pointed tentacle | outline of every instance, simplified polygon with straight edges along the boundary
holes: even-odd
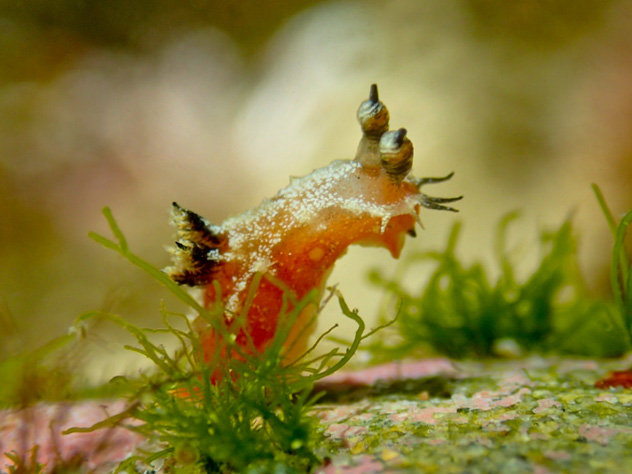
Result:
[[[462,196],[447,198],[435,197],[426,195],[422,193],[424,197],[424,200],[429,202],[438,204],[445,203],[453,202],[461,200],[464,197]]]
[[[413,178],[413,183],[419,188],[427,184],[440,183],[448,180],[452,178],[455,172],[452,172],[447,175],[443,177],[431,177],[417,178]]]

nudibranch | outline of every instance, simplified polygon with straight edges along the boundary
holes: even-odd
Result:
[[[202,288],[204,305],[209,308],[218,302],[216,291],[220,289],[226,323],[242,310],[251,284],[256,274],[264,274],[246,314],[246,326],[235,335],[237,344],[245,348],[248,343],[260,352],[274,336],[284,297],[279,281],[300,299],[316,287],[322,294],[327,279],[335,263],[352,243],[386,247],[394,258],[399,257],[407,234],[414,237],[421,207],[432,209],[456,211],[445,204],[462,198],[432,198],[419,190],[423,185],[448,180],[452,174],[439,178],[416,178],[409,175],[412,165],[413,147],[404,128],[389,132],[389,111],[379,99],[377,85],[371,85],[369,99],[361,103],[357,113],[363,134],[354,160],[337,160],[301,178],[292,178],[289,185],[254,209],[228,219],[221,225],[214,225],[194,212],[173,204],[172,216],[177,232],[177,243],[172,250],[174,265],[164,270],[179,284]],[[207,326],[201,325],[201,338],[205,359],[210,360],[216,350],[214,332]],[[307,320],[307,313],[295,323],[298,332]],[[301,332],[301,338],[305,340],[309,334]],[[293,351],[300,354],[300,343]]]

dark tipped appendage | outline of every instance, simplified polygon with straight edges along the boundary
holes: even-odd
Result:
[[[401,128],[394,132],[394,136],[393,139],[397,146],[401,148],[403,144],[407,134],[407,130],[405,128]]]
[[[420,201],[423,206],[430,209],[439,210],[444,210],[454,212],[458,212],[458,210],[449,206],[445,206],[441,204],[449,203],[461,200],[464,196],[460,196],[451,198],[441,198],[429,196],[423,193],[420,193],[421,197]],[[453,172],[443,177],[430,177],[414,179],[413,181],[416,186],[420,189],[423,185],[443,182],[451,179],[455,172]]]
[[[180,231],[186,233],[186,239],[211,247],[216,247],[220,245],[222,240],[220,236],[212,228],[211,224],[205,219],[196,213],[187,209],[181,208],[176,202],[172,202],[174,219],[177,214],[178,223],[177,224]]]
[[[361,103],[357,112],[357,117],[363,135],[359,144],[355,159],[367,167],[377,167],[380,165],[379,142],[382,135],[388,131],[390,117],[388,110],[384,104],[379,101],[378,89],[376,84],[372,84],[370,88],[369,98]]]
[[[382,134],[388,130],[389,122],[389,113],[386,107],[379,99],[378,89],[376,84],[372,84],[370,90],[368,99],[361,103],[357,112],[357,119],[360,124],[363,135],[375,137],[379,140]]]
[[[373,103],[377,103],[379,102],[379,98],[377,84],[373,84],[370,86],[369,101]]]
[[[172,211],[173,222],[177,229],[177,235],[178,239],[175,243],[176,247],[172,251],[175,265],[164,270],[177,283],[190,286],[198,286],[210,283],[213,278],[214,271],[221,259],[221,255],[226,243],[226,238],[219,233],[210,223],[196,213],[181,207],[174,201]]]

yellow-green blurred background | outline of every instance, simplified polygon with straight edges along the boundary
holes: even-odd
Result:
[[[406,127],[415,146],[414,173],[421,177],[457,172],[452,181],[426,190],[440,196],[465,195],[458,215],[423,210],[424,231],[407,243],[407,251],[441,247],[454,218],[462,219],[466,228],[459,252],[465,260],[490,259],[495,224],[504,212],[521,208],[524,217],[514,231],[518,243],[534,241],[541,227],[556,226],[572,214],[579,232],[581,265],[595,293],[605,288],[611,238],[590,189],[590,182],[599,183],[616,215],[632,208],[632,2],[621,0],[461,0],[339,1],[293,0],[187,1],[0,0],[0,292],[3,353],[34,346],[64,332],[80,312],[97,309],[117,312],[144,324],[158,323],[159,302],[166,294],[149,278],[87,238],[90,230],[110,235],[100,210],[110,205],[135,252],[162,268],[170,262],[163,247],[172,241],[174,231],[167,223],[172,200],[216,222],[252,207],[287,184],[289,175],[303,175],[336,159],[353,157],[360,134],[354,113],[374,81],[391,113],[391,128]],[[357,248],[339,263],[329,282],[338,283],[349,303],[371,321],[380,295],[366,283],[366,270],[373,265],[392,270],[396,264],[385,250]],[[338,313],[333,307],[324,317],[334,321]]]

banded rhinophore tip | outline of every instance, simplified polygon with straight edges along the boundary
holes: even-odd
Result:
[[[362,137],[359,143],[355,159],[361,163],[364,167],[379,167],[380,163],[379,142],[382,134],[388,131],[389,123],[389,112],[385,105],[379,101],[377,85],[372,83],[370,90],[369,98],[361,103],[357,112],[357,118],[362,130]]]
[[[376,84],[372,84],[370,88],[369,98],[361,103],[357,112],[357,118],[362,130],[362,134],[378,138],[388,130],[389,122],[389,112],[385,105],[379,101],[378,90]]]
[[[399,130],[386,132],[382,136],[380,142],[380,148],[381,163],[384,170],[395,182],[400,183],[408,174],[412,168],[413,158],[413,147],[412,143],[406,136],[407,130],[401,127]]]

